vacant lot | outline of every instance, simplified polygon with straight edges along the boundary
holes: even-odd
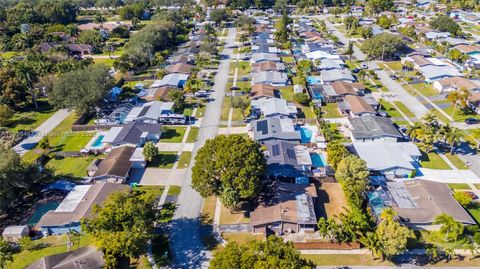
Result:
[[[319,202],[324,205],[326,217],[330,218],[342,212],[347,205],[345,197],[342,189],[339,183],[322,183],[320,189],[319,198]]]

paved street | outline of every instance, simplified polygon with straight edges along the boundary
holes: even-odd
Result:
[[[66,118],[69,114],[68,110],[64,109],[60,109],[55,113],[48,119],[42,124],[34,130],[30,136],[24,139],[18,144],[14,146],[14,150],[21,156],[25,154],[29,150],[33,148],[46,134],[50,132]]]
[[[170,244],[174,257],[172,268],[199,268],[207,266],[211,254],[204,247],[202,241],[202,236],[207,235],[210,231],[202,226],[199,218],[202,206],[202,198],[191,186],[191,167],[195,164],[193,159],[187,171],[177,203],[178,207],[171,225],[170,238]],[[235,43],[236,28],[229,28],[229,34],[225,41],[226,43],[223,53],[225,57],[221,60],[215,80],[212,97],[215,100],[207,106],[205,114],[200,127],[198,138],[193,148],[192,156],[195,156],[197,150],[203,146],[206,140],[216,136],[220,119],[221,109],[227,83],[230,63],[230,58],[233,54],[233,49],[227,47]]]

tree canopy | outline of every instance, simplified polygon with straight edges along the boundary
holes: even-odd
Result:
[[[291,242],[285,243],[281,237],[274,236],[270,236],[264,241],[256,241],[256,240],[240,245],[234,242],[229,244],[223,249],[215,254],[211,262],[210,267],[212,269],[226,269],[249,268],[291,268],[300,269],[313,268],[313,264],[312,264],[301,257]]]
[[[266,162],[260,149],[260,145],[251,139],[245,138],[239,135],[221,135],[211,139],[207,140],[205,144],[198,152],[195,158],[195,164],[192,170],[192,187],[200,193],[204,198],[213,195],[219,196],[226,207],[231,208],[236,208],[241,199],[250,200],[256,198],[261,190],[261,181],[265,173],[266,167]]]
[[[461,35],[462,33],[460,26],[456,23],[453,19],[446,15],[439,15],[431,20],[429,23],[432,28],[436,30],[444,32],[448,32],[455,36]]]
[[[54,83],[54,87],[50,96],[50,100],[57,106],[75,109],[80,112],[87,112],[92,111],[96,104],[103,98],[104,98],[113,85],[113,79],[109,74],[109,68],[104,65],[96,65],[89,67],[71,71],[60,76]]]
[[[116,192],[111,194],[105,201],[102,206],[95,206],[93,210],[93,216],[89,219],[82,219],[82,226],[87,232],[93,236],[95,245],[103,251],[106,264],[108,268],[114,268],[120,263],[138,255],[145,253],[147,242],[154,234],[154,223],[156,216],[155,202],[156,197],[149,193],[134,190],[129,192]]]
[[[341,184],[346,196],[348,201],[351,206],[355,206],[360,208],[363,202],[367,188],[368,184],[367,179],[370,174],[366,166],[366,162],[355,155],[349,155],[340,161],[335,172],[335,177]]]
[[[404,48],[405,44],[400,36],[388,33],[382,33],[373,37],[368,39],[362,44],[361,48],[364,53],[366,53],[369,58],[374,59],[389,59],[393,58],[394,54],[400,51]]]

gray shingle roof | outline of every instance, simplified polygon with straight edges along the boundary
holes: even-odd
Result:
[[[365,139],[374,139],[384,137],[391,137],[402,138],[401,134],[393,124],[389,118],[369,115],[366,115],[361,117],[351,118],[350,117],[349,122],[352,128],[351,132],[353,137],[358,140]]]
[[[293,122],[290,118],[277,116],[278,117],[273,117],[252,121],[251,125],[252,125],[254,139],[257,141],[273,140],[277,140],[300,141],[301,137],[300,132],[294,130]]]

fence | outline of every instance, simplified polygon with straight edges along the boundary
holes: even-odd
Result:
[[[74,131],[91,131],[104,130],[108,130],[113,127],[119,127],[123,125],[114,124],[116,125],[87,125],[75,124],[71,126],[71,130]]]
[[[57,157],[80,157],[86,155],[82,153],[77,151],[64,151],[62,152],[54,152],[53,154]]]
[[[344,243],[326,242],[294,242],[293,244],[296,249],[299,250],[351,250],[360,249],[360,244],[357,242]]]
[[[132,77],[126,76],[125,75],[124,80],[128,82],[135,81],[153,80],[157,80],[157,76],[155,75],[151,75],[153,76],[130,76]]]

